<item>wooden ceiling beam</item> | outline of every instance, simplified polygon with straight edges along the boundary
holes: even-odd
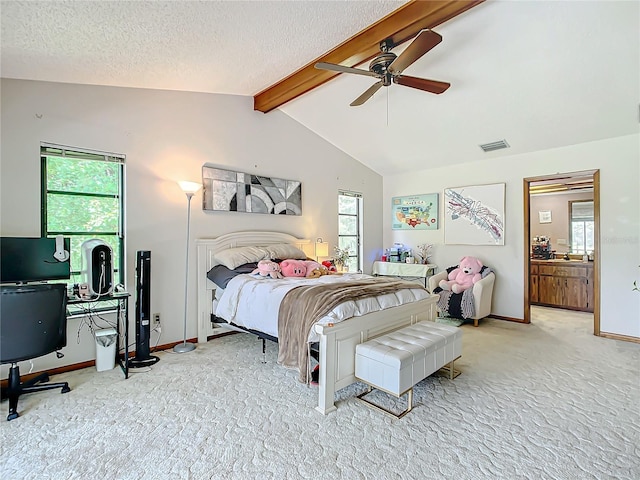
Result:
[[[341,73],[331,71],[315,69],[314,65],[319,61],[354,67],[372,58],[380,53],[379,42],[390,37],[395,45],[403,43],[414,37],[423,29],[431,29],[459,15],[485,0],[412,0],[362,31],[278,82],[254,96],[254,109],[266,113],[323,84]]]

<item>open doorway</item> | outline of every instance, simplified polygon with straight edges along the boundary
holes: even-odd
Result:
[[[600,336],[600,197],[599,170],[584,171],[524,178],[524,323],[531,323],[531,304],[581,311],[592,311],[594,321],[593,334]],[[587,217],[586,208],[588,202],[592,202],[592,217]],[[564,207],[553,210],[551,199]],[[547,197],[544,202],[538,201],[542,196]],[[571,208],[575,201],[577,207]]]

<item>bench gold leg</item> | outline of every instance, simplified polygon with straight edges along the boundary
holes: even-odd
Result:
[[[440,375],[447,374],[448,378],[452,380],[461,374],[461,371],[455,369],[454,366],[455,361],[461,357],[458,357],[447,364],[440,369],[441,370]]]
[[[380,411],[393,417],[397,419],[401,418],[411,411],[413,407],[413,388],[409,389],[407,393],[407,407],[404,411],[399,414],[396,414],[391,411],[368,400],[364,397],[373,391],[373,389],[370,385],[369,388],[364,392],[358,395],[357,394],[357,399],[369,407],[375,410]]]

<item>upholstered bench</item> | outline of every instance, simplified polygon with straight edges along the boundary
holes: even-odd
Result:
[[[423,321],[377,337],[356,346],[355,375],[361,381],[369,385],[369,389],[357,397],[368,405],[400,418],[412,409],[413,397],[413,386],[435,372],[448,365],[449,378],[454,379],[454,361],[461,356],[462,346],[462,330],[457,327],[439,324],[429,321]],[[398,415],[363,398],[374,388],[398,397],[408,393],[407,409]]]

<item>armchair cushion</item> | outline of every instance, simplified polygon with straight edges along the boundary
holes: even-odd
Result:
[[[453,266],[429,278],[429,287],[432,292],[440,296],[438,303],[438,310],[443,313],[447,314],[451,317],[465,319],[473,319],[476,325],[478,320],[487,316],[491,313],[491,304],[495,275],[491,269],[485,266],[481,271],[482,279],[475,283],[473,287],[457,294],[450,291],[444,291],[437,285],[441,280],[447,278],[449,272],[457,266]]]

